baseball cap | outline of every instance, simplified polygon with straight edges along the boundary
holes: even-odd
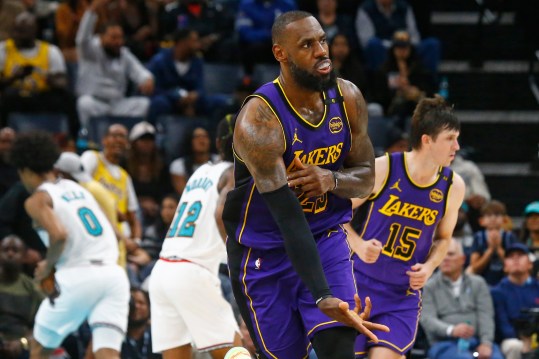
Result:
[[[407,31],[401,30],[395,32],[393,36],[392,41],[393,46],[398,47],[406,47],[410,45],[411,44],[410,37],[410,36]]]
[[[513,243],[506,249],[505,254],[507,256],[512,253],[518,251],[522,252],[524,254],[529,254],[530,252],[528,246],[523,243]]]
[[[85,172],[83,165],[80,158],[77,154],[70,152],[63,152],[60,156],[56,163],[54,164],[54,168],[58,170],[69,174],[76,180],[80,182],[87,182],[92,180],[91,176]]]
[[[131,129],[129,136],[129,141],[134,141],[146,135],[148,135],[155,136],[156,130],[154,126],[148,122],[146,121],[142,121],[138,123]]]
[[[524,214],[525,216],[529,215],[533,213],[539,214],[539,201],[535,201],[530,203],[525,207]]]

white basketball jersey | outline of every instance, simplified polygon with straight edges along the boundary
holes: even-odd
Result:
[[[215,213],[219,195],[217,188],[219,180],[222,174],[232,164],[228,162],[221,162],[216,164],[207,163],[194,172],[188,181],[181,197],[176,213],[163,244],[160,256],[164,258],[170,258],[185,259],[205,267],[217,274],[219,264],[227,250],[220,235],[215,218]]]
[[[53,209],[57,217],[67,231],[67,239],[62,253],[56,265],[57,270],[63,267],[74,267],[88,264],[92,262],[99,262],[105,264],[115,264],[118,258],[118,245],[115,233],[110,223],[94,198],[88,191],[76,183],[70,180],[61,179],[54,183],[44,183],[36,190],[47,192],[52,200]]]

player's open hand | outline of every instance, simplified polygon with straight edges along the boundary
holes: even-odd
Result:
[[[369,297],[366,298],[366,303],[365,310],[362,311],[361,301],[357,293],[354,297],[356,305],[354,309],[350,310],[348,303],[333,297],[327,298],[321,301],[318,305],[319,309],[325,314],[334,319],[346,325],[354,328],[376,343],[378,342],[378,337],[370,330],[379,330],[389,332],[389,328],[384,325],[374,323],[367,321],[370,315],[371,307],[372,307]]]
[[[335,188],[335,181],[333,175],[329,170],[321,168],[315,165],[311,165],[303,164],[297,156],[294,160],[294,170],[288,174],[287,178],[289,187],[295,190],[299,190],[304,193],[306,197],[314,197],[322,195],[327,192]]]

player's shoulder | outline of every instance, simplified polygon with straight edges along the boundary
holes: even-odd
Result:
[[[453,171],[452,170],[453,174],[453,181],[452,179],[453,185],[453,191],[461,192],[464,193],[465,189],[465,183],[463,179],[457,172]]]
[[[360,95],[362,96],[361,90],[352,82],[348,80],[341,78],[337,78],[337,85],[342,94],[345,99],[350,98],[354,98]]]

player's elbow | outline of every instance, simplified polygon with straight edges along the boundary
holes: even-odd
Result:
[[[353,194],[352,198],[363,198],[367,197],[372,194],[374,187],[375,183],[374,172],[372,175],[368,176],[364,176],[361,178],[361,182],[359,186],[356,186],[355,191],[356,193]]]

